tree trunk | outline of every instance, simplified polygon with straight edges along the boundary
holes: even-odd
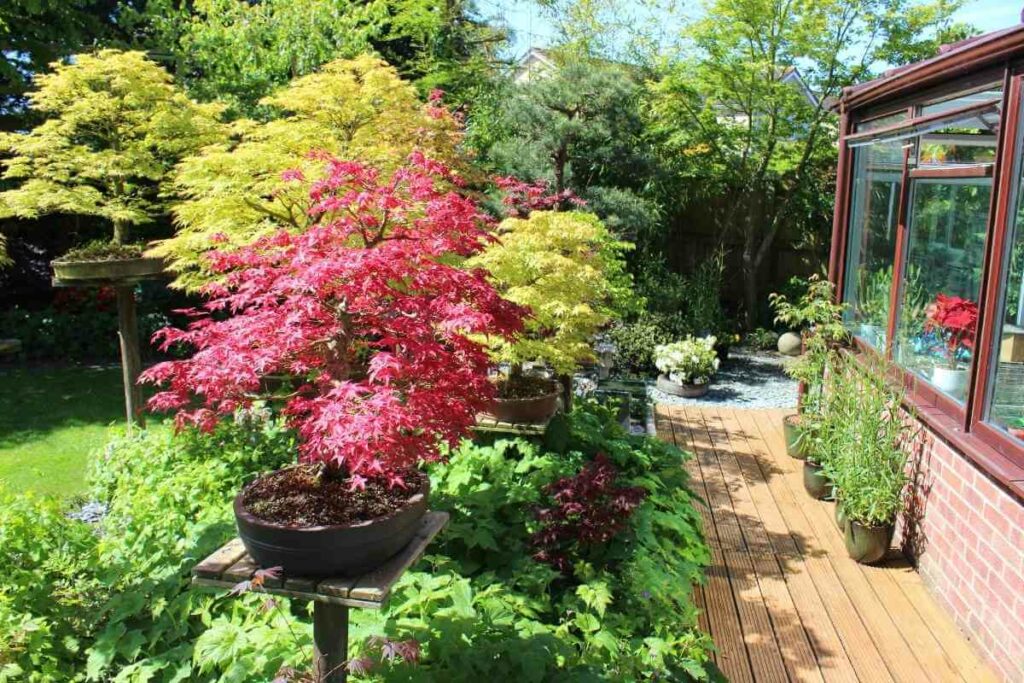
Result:
[[[118,245],[125,244],[129,238],[129,224],[122,220],[114,220],[113,225],[114,231],[113,238],[113,242]]]

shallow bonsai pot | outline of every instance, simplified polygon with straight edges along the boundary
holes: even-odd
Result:
[[[55,278],[63,283],[78,283],[103,282],[123,280],[130,281],[148,279],[159,276],[164,270],[165,265],[162,258],[146,257],[139,257],[130,259],[98,260],[93,261],[57,260],[51,262]]]
[[[864,564],[872,564],[884,558],[889,549],[894,531],[894,526],[890,524],[881,526],[865,526],[854,520],[848,520],[845,528],[844,539],[848,555],[857,562]]]
[[[558,409],[561,387],[555,382],[551,382],[551,392],[535,397],[502,399],[504,398],[494,398],[483,414],[493,418],[497,421],[515,424],[530,423],[543,423],[548,421]]]
[[[790,457],[803,460],[807,455],[807,449],[805,444],[800,442],[800,435],[798,429],[800,418],[799,414],[786,415],[783,419],[783,429],[787,453]]]
[[[676,396],[688,398],[697,398],[705,396],[708,392],[710,387],[710,383],[698,384],[679,384],[671,380],[665,374],[660,374],[657,379],[656,388],[664,393]]]
[[[805,459],[803,469],[803,481],[805,489],[811,497],[819,500],[827,497],[831,491],[831,485],[828,477],[824,474],[822,466],[811,460]]]
[[[281,567],[284,575],[291,577],[299,576],[318,577],[358,575],[378,566],[408,545],[420,528],[422,519],[427,510],[429,491],[429,479],[423,476],[423,482],[418,491],[412,494],[405,506],[381,517],[347,524],[309,527],[293,527],[265,521],[248,512],[243,503],[244,488],[235,498],[234,510],[239,536],[250,556],[263,568]]]

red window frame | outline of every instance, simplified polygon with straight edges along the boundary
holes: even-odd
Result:
[[[906,265],[907,207],[911,177],[993,177],[984,255],[984,267],[979,300],[979,326],[974,354],[970,365],[968,391],[962,405],[912,373],[895,366],[895,379],[907,386],[907,403],[929,427],[1019,496],[1024,498],[1024,445],[1000,429],[984,421],[993,375],[993,351],[1002,316],[998,308],[1007,263],[1004,254],[1011,236],[1016,176],[1015,169],[1024,165],[1024,139],[1021,134],[1024,129],[1024,66],[1013,68],[1004,64],[1001,122],[997,143],[995,163],[950,169],[909,169],[907,152],[904,156],[903,181],[900,199],[885,357],[891,361],[898,311],[900,287]],[[878,105],[874,105],[870,114],[861,119],[856,118],[857,111],[840,110],[840,143],[837,173],[837,193],[833,225],[833,241],[829,264],[829,275],[839,300],[843,301],[852,190],[853,156],[850,144],[991,106],[991,102],[925,116],[919,116],[921,104],[909,107],[908,118],[898,125],[861,133],[855,133],[857,123],[880,117]],[[862,353],[879,354],[877,350],[855,337],[855,345]],[[942,90],[955,93],[955,83],[946,83]],[[961,79],[968,84],[978,74],[968,74]],[[899,110],[894,106],[885,116]]]

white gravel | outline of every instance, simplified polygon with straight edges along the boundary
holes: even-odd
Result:
[[[676,405],[713,406],[725,406],[741,408],[786,408],[796,406],[797,384],[783,373],[784,365],[792,360],[777,353],[732,349],[728,360],[724,361],[712,382],[708,394],[703,397],[694,399],[675,396],[664,393],[652,386],[648,386],[648,394],[652,402]]]

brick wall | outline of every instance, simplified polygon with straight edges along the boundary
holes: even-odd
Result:
[[[914,447],[911,459],[912,488],[905,512],[898,526],[898,540],[910,556],[916,559],[921,576],[933,594],[954,618],[957,624],[998,673],[1007,681],[1024,681],[1024,502],[1012,495],[939,437],[925,430]]]

